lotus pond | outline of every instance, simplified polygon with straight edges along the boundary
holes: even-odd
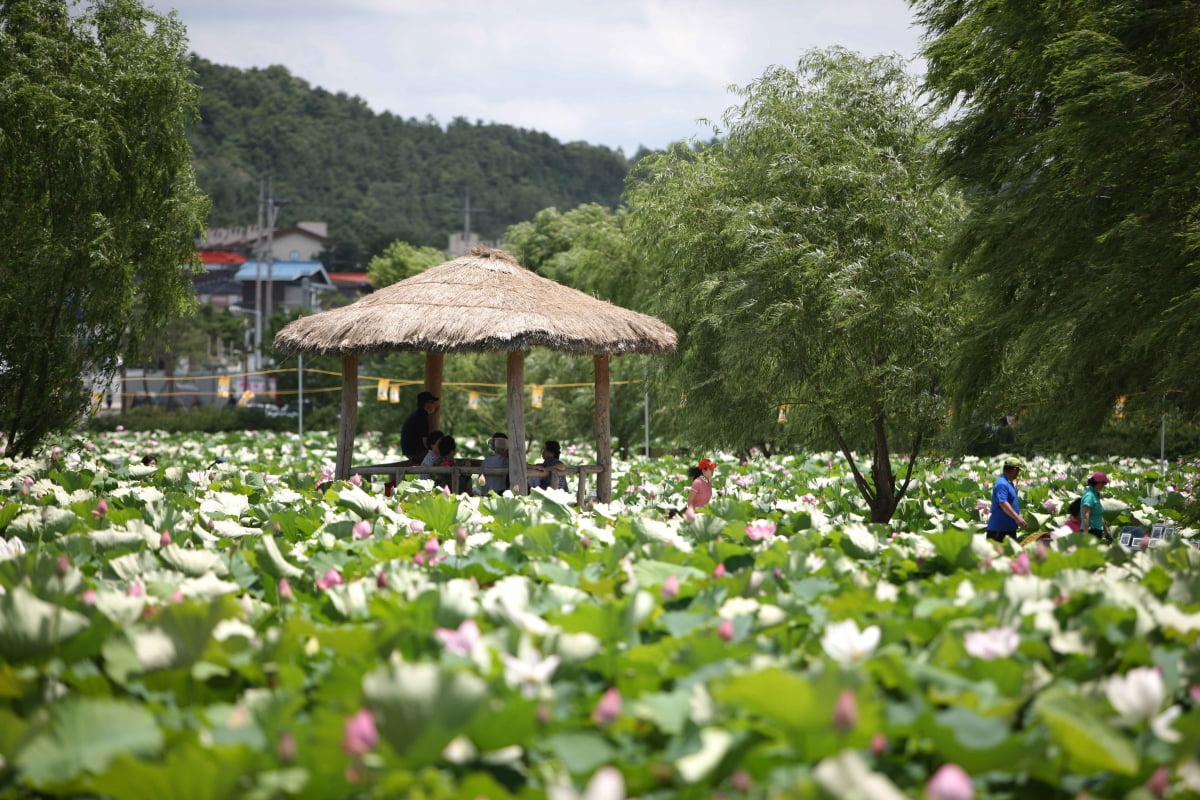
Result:
[[[579,510],[572,493],[536,491],[531,497],[455,497],[410,480],[385,498],[382,483],[332,482],[333,436],[264,433],[177,437],[123,432],[62,443],[37,460],[0,459],[0,797],[206,798],[349,797],[488,798],[1127,798],[1200,796],[1200,556],[1185,525],[1190,474],[1150,462],[1030,458],[1020,488],[1023,506],[1053,539],[1026,546],[989,543],[981,534],[996,463],[971,458],[924,462],[891,525],[872,525],[844,464],[835,456],[720,458],[715,501],[692,519],[665,513],[684,504],[687,463],[675,460],[617,462],[613,502]],[[1142,552],[1058,530],[1087,473],[1099,467],[1114,477],[1105,502],[1109,525],[1174,523],[1179,535]],[[361,437],[356,464],[399,459],[379,438]]]

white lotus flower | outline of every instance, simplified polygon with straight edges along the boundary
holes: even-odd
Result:
[[[1124,676],[1112,676],[1106,682],[1105,691],[1110,703],[1124,720],[1131,723],[1150,719],[1157,714],[1165,698],[1165,688],[1161,673],[1156,667],[1139,667],[1131,670]]]
[[[878,646],[881,636],[880,628],[875,624],[860,631],[855,620],[849,619],[844,621],[827,624],[821,643],[827,655],[842,665],[848,665],[858,662],[870,655]]]
[[[0,538],[0,561],[12,559],[24,555],[26,549],[23,541],[14,535],[7,540]]]
[[[1151,729],[1160,740],[1169,743],[1177,743],[1182,740],[1182,735],[1172,727],[1174,722],[1182,713],[1182,707],[1174,705],[1152,719],[1150,723]]]
[[[622,773],[616,767],[603,766],[596,771],[587,785],[582,795],[576,793],[567,778],[551,784],[547,787],[547,796],[552,800],[626,800],[626,789]]]
[[[1007,658],[1016,650],[1020,642],[1020,638],[1017,632],[1009,627],[990,628],[985,631],[972,631],[965,634],[964,641],[964,646],[967,652],[973,657],[985,660],[993,660],[999,658]]]
[[[511,687],[518,688],[527,699],[536,697],[555,671],[561,660],[557,655],[543,657],[526,638],[521,640],[516,657],[506,653],[501,653],[506,681]]]

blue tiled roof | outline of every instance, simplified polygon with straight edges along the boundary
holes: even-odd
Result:
[[[287,261],[275,260],[271,269],[271,280],[284,282],[297,281],[305,277],[313,278],[314,283],[331,283],[320,261]],[[261,274],[257,267],[260,262],[251,260],[244,263],[233,278],[239,281],[253,281],[261,275],[261,279],[265,281],[268,275],[268,264],[264,259],[261,263]]]

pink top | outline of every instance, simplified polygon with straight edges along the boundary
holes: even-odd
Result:
[[[689,506],[693,508],[700,508],[707,505],[710,501],[712,496],[712,485],[708,478],[702,475],[694,480],[691,486],[691,496],[689,499]]]

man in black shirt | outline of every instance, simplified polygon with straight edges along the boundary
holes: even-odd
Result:
[[[402,426],[400,446],[402,451],[406,458],[420,464],[429,448],[426,438],[431,429],[431,415],[436,412],[439,402],[439,398],[426,391],[422,391],[417,397],[417,407],[405,420]]]

